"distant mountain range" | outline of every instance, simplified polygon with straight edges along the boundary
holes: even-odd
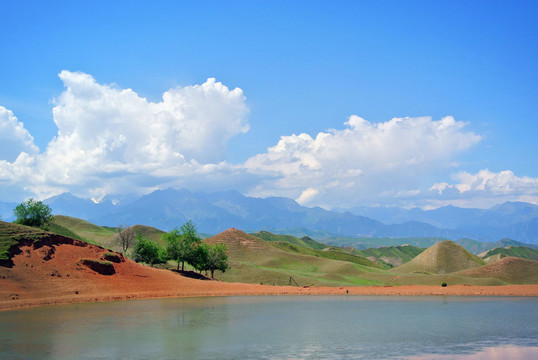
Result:
[[[449,206],[427,211],[419,209],[406,210],[398,208],[356,208],[348,210],[330,211],[318,207],[310,208],[301,206],[292,199],[279,197],[258,198],[248,197],[234,191],[209,193],[169,189],[156,191],[132,201],[115,205],[107,200],[98,203],[66,193],[45,200],[55,213],[84,219],[96,224],[108,226],[143,224],[165,230],[169,230],[191,219],[202,233],[215,234],[232,227],[254,232],[264,230],[280,233],[309,234],[315,232],[348,237],[438,237],[452,240],[468,238],[484,241],[495,241],[506,238],[534,244],[538,243],[538,206],[529,203],[507,202],[489,209],[468,209]],[[13,209],[16,204],[0,203],[0,213],[4,220],[12,220],[6,213],[8,208]]]

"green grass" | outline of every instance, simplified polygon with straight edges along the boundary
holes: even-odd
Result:
[[[382,247],[376,248],[372,248],[361,250],[357,250],[354,252],[361,255],[364,257],[368,258],[372,257],[382,264],[386,264],[385,268],[391,268],[402,264],[407,262],[411,260],[421,253],[426,249],[421,248],[411,245],[399,245],[397,246]]]
[[[0,221],[0,260],[10,260],[10,249],[18,244],[22,240],[27,240],[36,241],[48,235],[48,233],[40,229],[6,222]]]
[[[262,231],[250,234],[261,238],[266,241],[273,242],[286,242],[291,244],[298,245],[304,247],[318,250],[322,250],[328,247],[329,245],[318,242],[307,236],[300,238],[290,235],[286,235],[274,234],[270,232],[266,231]]]
[[[83,237],[69,229],[55,222],[54,221],[49,228],[49,232],[60,235],[92,244],[96,244],[95,241],[87,239]]]
[[[324,250],[318,250],[309,248],[280,241],[281,242],[271,242],[270,245],[285,251],[305,255],[334,260],[344,261],[377,268],[382,268],[384,267],[371,261],[362,256],[356,255],[339,248],[332,247],[328,247]]]
[[[81,219],[60,215],[56,215],[54,224],[61,229],[66,229],[77,237],[66,235],[64,235],[77,239],[102,246],[108,248],[112,248],[116,249],[117,247],[114,243],[114,239],[116,231],[111,228],[106,228],[98,226]]]
[[[487,258],[499,254],[516,257],[524,259],[537,260],[538,262],[538,250],[526,247],[520,246],[513,246],[506,248],[496,248],[489,251],[482,256],[482,258]]]
[[[427,248],[440,241],[447,240],[445,239],[436,237],[414,238],[388,238],[362,237],[358,238],[348,237],[333,237],[324,238],[324,242],[331,245],[342,247],[352,247],[361,250],[373,248],[396,246],[407,244],[422,248]]]

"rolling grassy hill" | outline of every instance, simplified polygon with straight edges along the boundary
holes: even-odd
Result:
[[[512,284],[517,284],[536,283],[538,278],[538,261],[531,260],[512,257],[506,257],[485,266],[464,270],[455,274],[473,278],[493,278]]]
[[[81,219],[56,214],[54,222],[50,229],[51,232],[95,244],[118,251],[121,250],[115,239],[117,232],[117,228],[98,226]],[[162,246],[161,236],[164,232],[156,228],[142,225],[133,225],[134,231],[155,242]]]
[[[116,233],[115,231],[109,228],[104,228],[93,224],[84,220],[72,217],[60,215],[56,215],[53,228],[51,226],[51,232],[55,232],[55,229],[60,228],[61,230],[66,229],[78,237],[84,240],[93,242],[104,247],[109,247],[113,245],[113,239]]]
[[[267,232],[259,232],[254,236],[235,229],[231,229],[205,240],[209,243],[227,243],[231,270],[217,277],[224,281],[284,285],[290,285],[290,276],[299,286],[386,285],[401,285],[412,284],[439,285],[443,282],[450,284],[497,285],[512,283],[538,283],[538,277],[532,273],[506,276],[497,272],[487,276],[477,275],[460,271],[474,266],[478,268],[485,264],[483,260],[471,254],[460,246],[449,241],[444,241],[434,245],[426,250],[413,246],[396,246],[363,250],[347,249],[326,245],[305,237],[301,238],[285,235],[278,235]],[[117,249],[117,245],[113,242],[116,232],[114,228],[100,227],[79,219],[57,216],[57,225],[61,226],[65,236],[67,230],[79,237],[108,248]],[[161,238],[162,231],[151,227],[136,225],[135,229],[148,238],[162,245]],[[388,271],[391,265],[386,259],[393,262],[394,258],[409,262]],[[42,234],[41,230],[25,230]],[[367,257],[376,260],[378,264],[372,263]],[[412,259],[414,253],[419,254]]]
[[[266,231],[262,231],[250,234],[261,238],[266,241],[275,242],[286,242],[291,244],[298,245],[304,247],[318,250],[322,250],[330,246],[329,245],[318,242],[307,236],[304,236],[300,238],[290,235],[286,235],[274,234],[270,232]]]
[[[405,244],[403,245],[393,246],[376,248],[372,248],[361,250],[355,250],[354,254],[355,253],[359,254],[369,259],[374,259],[378,262],[385,264],[387,264],[387,267],[393,267],[401,265],[411,260],[421,253],[426,249],[418,247],[411,245]]]
[[[507,246],[509,247],[497,248],[493,249],[479,255],[480,257],[484,259],[489,263],[488,259],[497,255],[501,255],[495,258],[510,257],[515,257],[525,259],[535,260],[538,261],[538,250],[526,247],[520,246]]]
[[[279,248],[262,239],[235,229],[229,229],[213,237],[204,240],[209,244],[223,243],[227,244],[231,270],[223,274],[222,280],[236,282],[258,283],[280,285],[289,285],[291,276],[300,286],[318,285],[323,286],[354,285],[366,285],[383,284],[383,282],[366,278],[361,275],[369,273],[383,273],[381,269],[352,262],[319,257]],[[309,248],[301,247],[303,252]],[[285,243],[292,246],[300,247],[289,243]],[[309,249],[313,252],[321,250]]]

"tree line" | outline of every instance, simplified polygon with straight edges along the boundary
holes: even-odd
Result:
[[[223,272],[229,269],[226,244],[218,244],[212,245],[202,242],[202,240],[198,235],[196,228],[190,220],[180,227],[162,235],[163,242],[167,245],[165,247],[161,247],[157,244],[145,238],[141,234],[137,234],[134,247],[134,261],[141,262],[153,265],[166,263],[169,260],[177,261],[177,271],[181,263],[181,270],[184,271],[186,263],[190,265],[196,270],[200,272],[205,271],[210,271],[212,279],[214,276],[214,271],[219,270]]]

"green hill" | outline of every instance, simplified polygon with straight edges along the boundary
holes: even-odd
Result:
[[[505,257],[493,263],[481,267],[464,270],[456,273],[458,275],[475,278],[484,278],[497,279],[512,284],[534,284],[538,283],[538,261],[531,260],[512,257]]]
[[[352,247],[359,250],[374,248],[396,246],[400,246],[406,244],[421,248],[427,248],[437,243],[446,239],[434,237],[416,238],[386,238],[364,237],[357,238],[347,237],[330,237],[323,240],[328,244],[341,247]]]
[[[335,260],[345,261],[367,266],[379,268],[386,268],[387,266],[380,265],[355,252],[355,249],[349,250],[320,243],[306,236],[299,238],[289,235],[282,235],[274,234],[266,231],[262,231],[251,235],[259,237],[269,242],[270,245],[285,251],[300,254]]]
[[[509,246],[501,248],[496,248],[483,253],[479,255],[481,258],[486,259],[493,257],[497,258],[506,257],[518,257],[518,258],[534,260],[538,261],[538,250],[526,247],[520,246]],[[501,255],[496,257],[495,255]],[[486,262],[491,262],[490,260]]]
[[[300,238],[290,235],[284,235],[274,234],[270,232],[266,231],[262,231],[250,234],[263,239],[266,241],[277,242],[285,242],[304,247],[320,250],[322,250],[328,247],[329,245],[318,242],[307,236]]]
[[[165,245],[163,241],[162,240],[162,236],[165,232],[156,228],[148,226],[142,225],[135,225],[132,227],[135,234],[140,234],[146,238],[147,238],[152,241],[155,242],[161,246]]]
[[[410,261],[393,269],[395,272],[404,273],[421,273],[446,274],[474,267],[485,265],[485,261],[470,253],[461,246],[451,241],[446,240],[437,243],[424,251]]]
[[[114,246],[114,239],[116,232],[110,228],[106,228],[95,225],[84,220],[72,217],[60,215],[56,215],[53,228],[51,226],[51,232],[62,234],[61,232],[67,230],[76,236],[69,236],[74,238],[92,242],[104,247],[111,248]],[[61,231],[57,232],[58,228]]]
[[[411,260],[421,253],[426,249],[418,247],[411,245],[405,244],[403,245],[384,247],[372,248],[361,250],[356,250],[355,253],[359,254],[371,260],[373,259],[377,262],[387,264],[387,267],[393,267],[401,265]]]
[[[471,239],[463,238],[455,242],[462,246],[470,252],[477,255],[482,253],[496,248],[500,248],[510,246],[523,246],[536,249],[538,245],[524,243],[506,238],[500,240],[495,242],[483,242]]]
[[[381,269],[352,262],[319,257],[314,255],[301,253],[301,251],[322,251],[307,248],[285,242],[280,243],[302,249],[297,252],[282,249],[260,238],[235,229],[229,229],[213,237],[203,240],[211,244],[223,243],[227,245],[231,269],[222,275],[222,280],[233,282],[258,283],[280,285],[290,285],[290,277],[301,286],[312,285],[327,286],[350,285],[364,285],[383,284],[382,281],[370,279],[362,275],[370,273],[384,273]]]

